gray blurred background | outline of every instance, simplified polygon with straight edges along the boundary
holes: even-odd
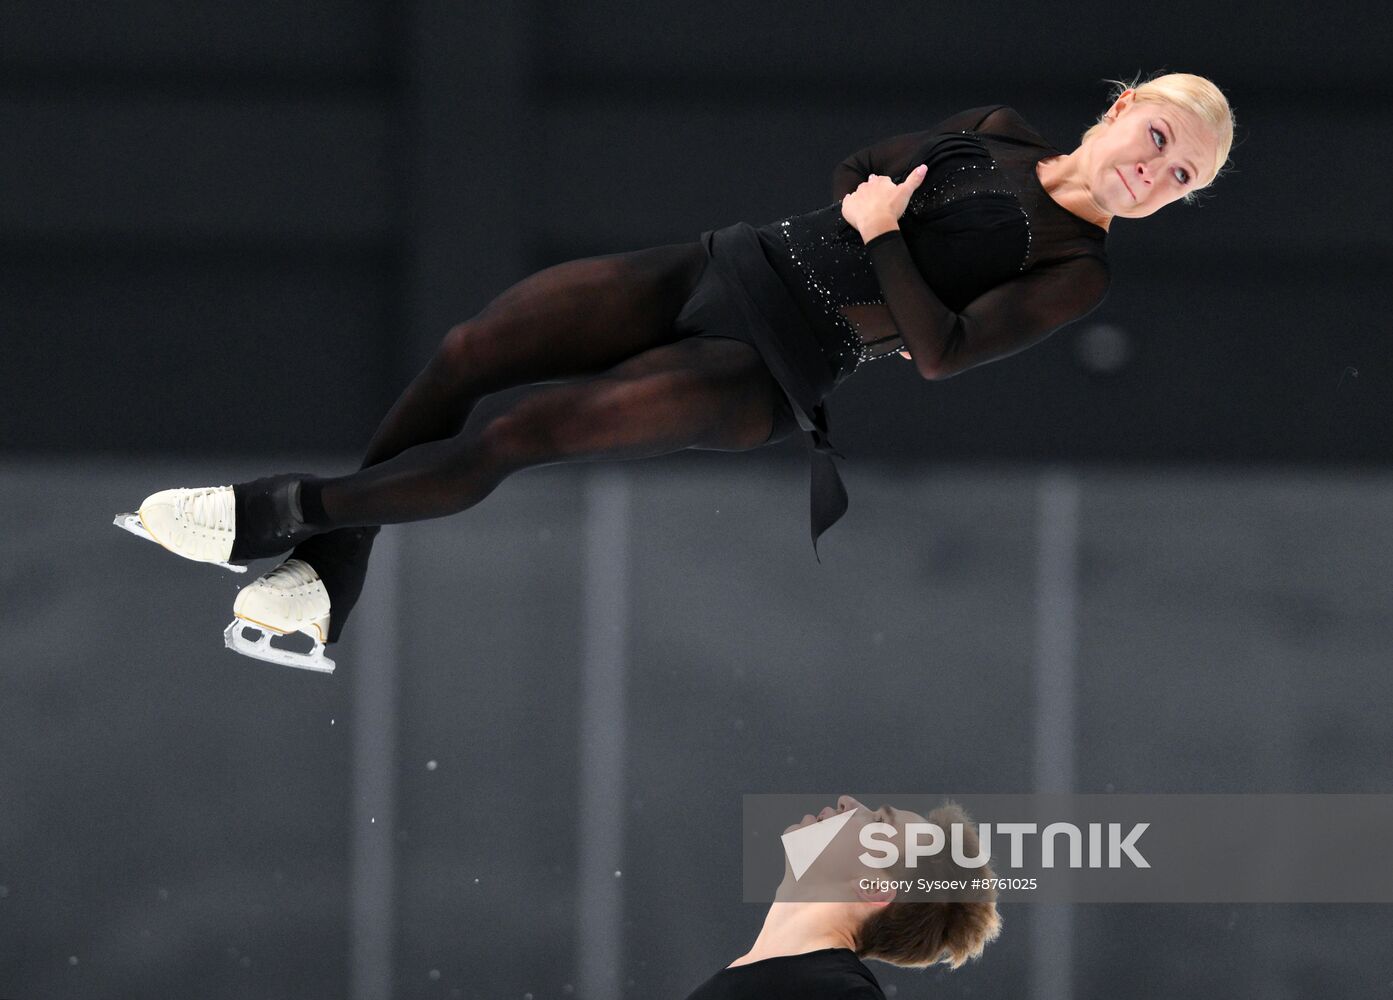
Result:
[[[678,998],[750,947],[763,909],[738,901],[741,793],[867,791],[1390,792],[1393,505],[1388,276],[1393,259],[1387,14],[1380,7],[878,4],[271,3],[0,3],[0,507],[4,528],[0,695],[0,998]],[[384,531],[363,600],[328,677],[264,664],[221,649],[239,577],[175,559],[110,527],[110,517],[163,486],[220,483],[293,468],[342,472],[443,333],[526,273],[567,258],[683,241],[735,220],[762,223],[829,203],[832,166],[878,137],[929,126],[962,107],[1008,102],[1065,151],[1107,103],[1107,79],[1165,70],[1199,72],[1226,88],[1239,117],[1234,169],[1203,202],[1112,229],[1113,289],[1100,310],[1025,354],[937,385],[890,359],[864,369],[831,401],[853,507],[811,559],[801,448],[523,473],[465,516]],[[892,997],[1387,996],[1393,989],[1389,906],[1014,906],[983,960],[953,974],[873,968]]]

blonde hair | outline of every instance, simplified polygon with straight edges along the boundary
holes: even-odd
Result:
[[[1208,182],[1186,193],[1183,199],[1187,204],[1197,203],[1199,191],[1212,185],[1225,170],[1233,144],[1235,119],[1228,101],[1216,84],[1204,77],[1186,73],[1165,73],[1141,82],[1139,77],[1130,82],[1118,80],[1104,81],[1114,85],[1109,104],[1114,103],[1128,89],[1134,90],[1133,100],[1137,102],[1168,103],[1189,111],[1209,127],[1217,139],[1213,167],[1213,174]],[[1081,136],[1082,143],[1106,127],[1106,111]]]
[[[941,963],[956,969],[970,959],[980,957],[986,945],[1000,934],[1001,920],[995,905],[996,889],[977,890],[964,899],[917,901],[897,899],[873,912],[859,928],[855,949],[856,955],[906,967],[926,967]],[[959,805],[948,802],[925,817],[947,831],[954,823],[963,825],[963,853],[974,857],[980,849],[976,829]],[[941,879],[990,879],[995,876],[989,865],[967,872],[950,859],[935,857],[927,875],[922,864],[913,875]]]

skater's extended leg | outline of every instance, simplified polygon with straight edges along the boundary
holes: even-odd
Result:
[[[392,459],[344,477],[306,482],[307,507],[320,511],[330,527],[395,523],[438,517],[464,510],[485,497],[508,475],[525,468],[561,462],[649,457],[688,448],[745,450],[767,442],[782,395],[753,348],[735,340],[694,338],[646,351],[588,382],[540,387],[483,425],[451,439],[418,445]]]
[[[539,388],[479,428],[448,440],[419,445],[387,461],[342,478],[304,481],[305,506],[321,512],[324,525],[380,524],[442,516],[476,504],[512,472],[533,466],[570,461],[641,458],[688,448],[745,450],[771,441],[782,394],[752,347],[733,340],[692,339],[647,351],[592,382]],[[309,657],[269,650],[269,635],[301,630],[321,643],[335,641],[340,606],[333,592],[335,570],[322,573],[308,560],[293,558],[239,594],[228,642],[243,653],[282,657],[281,661],[323,669],[322,644]],[[265,642],[256,647],[236,638],[245,623],[256,627]],[[310,551],[318,540],[361,527],[342,527],[303,544],[300,550]]]

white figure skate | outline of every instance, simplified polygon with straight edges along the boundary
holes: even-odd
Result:
[[[282,665],[328,673],[334,672],[335,663],[324,655],[324,640],[328,632],[330,619],[330,600],[327,590],[315,570],[303,560],[291,558],[240,591],[234,603],[234,618],[224,631],[225,645],[238,653]],[[304,653],[270,644],[272,637],[289,635],[297,632],[305,634],[315,643],[311,652]],[[260,634],[255,640],[247,638],[244,630],[254,630]]]
[[[156,543],[179,556],[196,561],[210,562],[235,572],[246,572],[246,567],[228,563],[235,535],[235,511],[233,486],[189,489],[183,488],[160,491],[145,499],[137,512],[116,515],[113,524]]]

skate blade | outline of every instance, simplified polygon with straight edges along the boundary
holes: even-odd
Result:
[[[309,654],[271,645],[271,639],[275,636],[286,634],[272,631],[261,625],[246,619],[235,618],[224,631],[225,646],[242,655],[285,666],[325,673],[334,673],[336,663],[324,655],[325,645],[316,639],[313,650]],[[253,640],[246,637],[243,630],[255,630],[259,637]]]
[[[161,544],[156,538],[149,533],[140,517],[139,513],[124,513],[117,515],[113,521],[114,525],[156,544]],[[247,572],[247,567],[224,562],[211,563],[239,574]]]

